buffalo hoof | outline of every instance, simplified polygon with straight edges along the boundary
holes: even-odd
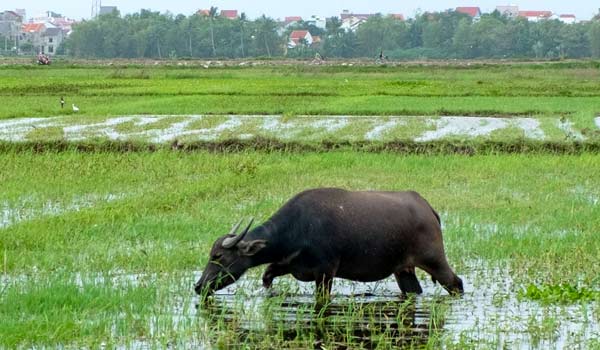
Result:
[[[263,275],[262,278],[263,287],[267,289],[269,289],[272,287],[273,281],[275,277],[267,270]]]

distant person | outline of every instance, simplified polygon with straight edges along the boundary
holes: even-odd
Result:
[[[65,109],[64,108],[65,101],[63,97],[61,97],[60,100],[61,109]]]

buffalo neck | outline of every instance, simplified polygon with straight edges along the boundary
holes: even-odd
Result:
[[[276,262],[280,261],[294,252],[295,250],[294,242],[286,239],[285,229],[282,230],[281,226],[270,220],[266,222],[250,231],[244,239],[244,241],[261,240],[266,240],[267,242],[266,246],[253,257],[253,266]]]

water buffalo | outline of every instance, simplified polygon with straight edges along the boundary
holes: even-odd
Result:
[[[387,192],[365,191],[355,192],[332,188],[319,188],[305,191],[296,195],[263,224],[250,230],[252,222],[236,236],[241,220],[229,233],[217,239],[211,249],[209,261],[195,287],[196,293],[208,295],[233,283],[250,268],[264,264],[269,264],[263,275],[263,286],[270,288],[275,277],[291,274],[300,281],[315,281],[318,294],[328,297],[335,277],[364,282],[377,281],[394,274],[402,293],[423,293],[415,272],[415,266],[426,271],[450,293],[463,293],[462,280],[452,271],[445,257],[439,216],[424,198],[415,192]]]

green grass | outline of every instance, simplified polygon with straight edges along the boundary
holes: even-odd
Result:
[[[569,284],[551,285],[544,285],[540,287],[533,284],[531,284],[519,292],[519,296],[523,298],[528,298],[534,300],[538,300],[545,303],[562,303],[587,302],[600,299],[600,291],[584,288],[578,288],[575,286]]]
[[[248,152],[224,154],[160,151],[153,153],[81,153],[73,151],[38,153],[4,151],[0,157],[3,208],[32,207],[36,216],[0,229],[2,275],[15,280],[0,287],[0,318],[8,321],[0,326],[0,347],[55,345],[95,346],[101,343],[130,344],[137,340],[161,346],[169,342],[183,346],[197,342],[224,348],[243,341],[261,348],[273,343],[283,347],[312,346],[319,329],[296,325],[300,330],[290,337],[274,311],[259,311],[259,319],[274,317],[270,331],[246,329],[243,322],[249,316],[244,310],[256,297],[238,295],[237,306],[204,316],[174,313],[175,305],[191,305],[193,274],[205,264],[213,239],[226,232],[237,218],[255,216],[262,222],[295,193],[310,187],[335,186],[353,189],[419,190],[443,216],[447,254],[454,268],[476,288],[482,288],[498,277],[473,274],[472,261],[479,261],[508,270],[515,286],[512,292],[493,289],[498,305],[531,284],[581,286],[582,290],[598,290],[600,244],[596,238],[600,221],[600,208],[597,202],[600,179],[589,174],[600,173],[600,160],[597,155],[560,156],[544,155],[426,156],[341,152],[319,153],[266,153]],[[404,340],[415,344],[458,346],[456,338],[443,332],[443,324],[465,305],[442,299],[445,311],[429,320],[438,325],[425,333],[425,339],[413,335]],[[335,326],[335,318],[324,317],[322,329],[325,346],[346,342],[358,347],[361,339],[344,335],[354,331],[354,326]],[[368,313],[381,312],[364,305],[344,313],[350,320],[380,319]],[[122,285],[114,281],[94,277],[116,274],[145,276],[139,284]],[[384,347],[400,340],[385,327],[369,335]],[[77,288],[74,278],[79,274],[88,282]],[[600,306],[595,298],[590,305],[599,318]],[[60,211],[44,214],[49,202]],[[500,328],[486,331],[510,334],[514,331]],[[478,335],[467,332],[462,340],[477,339]],[[282,301],[276,298],[265,305],[277,306]],[[548,317],[560,317],[561,306]],[[343,334],[330,333],[339,328]]]
[[[17,66],[5,66],[0,69],[0,95],[4,102],[0,107],[0,118],[46,116],[71,114],[71,108],[61,110],[58,103],[60,97],[65,96],[68,108],[72,102],[79,106],[83,115],[104,116],[139,114],[253,114],[378,115],[528,115],[558,117],[565,115],[574,121],[576,128],[593,128],[592,118],[598,111],[600,76],[595,65],[582,63],[578,65],[519,65],[475,66],[468,68],[433,66],[429,67],[409,66],[387,67],[326,67],[292,66],[242,68],[230,67],[201,70],[196,67],[133,67],[59,66],[21,68]]]

